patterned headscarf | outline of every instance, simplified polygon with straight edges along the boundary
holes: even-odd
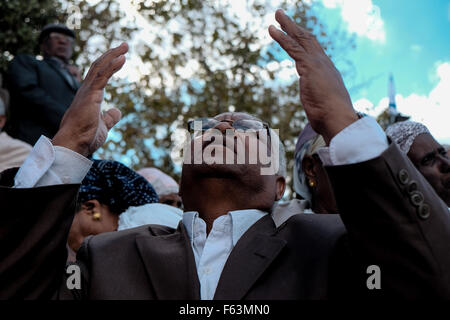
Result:
[[[404,121],[398,122],[390,126],[386,130],[386,135],[390,137],[400,148],[406,155],[409,151],[411,146],[418,135],[428,133],[426,134],[430,134],[430,133],[426,126],[420,123],[411,121]]]
[[[102,204],[108,205],[111,211],[119,215],[131,206],[140,206],[149,203],[154,203],[159,202],[159,198],[151,184],[143,177],[124,165],[116,161],[100,160],[94,160],[93,165],[84,179],[80,188],[78,201],[82,203],[94,199],[98,200]]]
[[[307,180],[306,175],[302,168],[302,162],[305,156],[310,156],[316,153],[319,148],[326,146],[325,142],[322,136],[315,132],[309,123],[305,127],[300,134],[298,138],[294,155],[295,160],[294,165],[293,173],[294,181],[294,191],[298,194],[304,199],[311,201],[311,194],[307,184]]]

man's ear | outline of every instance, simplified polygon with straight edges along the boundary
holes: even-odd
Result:
[[[276,179],[276,196],[275,201],[279,201],[282,197],[285,191],[286,186],[286,182],[284,177],[280,176],[279,175]]]
[[[81,209],[87,213],[88,215],[92,215],[95,212],[100,212],[101,206],[97,199],[93,199],[87,201],[82,204]]]
[[[309,156],[304,156],[303,160],[302,161],[302,169],[308,179],[312,179],[316,178],[316,175],[314,161],[313,157],[308,155]]]

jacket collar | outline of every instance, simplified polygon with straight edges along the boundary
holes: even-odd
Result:
[[[78,81],[72,76],[70,74],[70,78],[71,76],[73,80],[73,84],[71,83],[70,82],[66,76],[66,75],[63,74],[62,68],[58,61],[56,61],[51,58],[45,58],[44,61],[58,73],[63,79],[70,88],[74,90],[77,90],[79,87]]]
[[[137,246],[155,292],[156,298],[164,300],[170,299],[183,300],[189,300],[200,299],[200,285],[198,279],[194,256],[192,250],[184,225],[180,222],[176,231],[172,233],[153,234],[151,229],[149,235],[142,235],[136,237]]]
[[[177,230],[171,233],[156,234],[150,229],[149,235],[141,235],[136,237],[137,246],[146,269],[157,299],[172,299],[183,300],[200,299],[200,284],[198,278],[194,256],[188,235],[182,221],[180,221]],[[275,237],[276,229],[274,223],[269,214],[259,220],[244,233],[230,254],[222,272],[216,291],[214,299],[230,299],[235,300],[242,299],[278,255],[286,244],[285,240]]]
[[[240,239],[232,251],[223,269],[215,294],[214,299],[239,300],[243,298],[263,273],[270,265],[278,255],[286,244],[286,241],[275,236],[276,230],[275,225],[270,215],[266,215],[254,224]]]

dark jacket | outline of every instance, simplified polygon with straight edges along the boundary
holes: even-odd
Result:
[[[13,137],[24,141],[32,145],[37,141],[40,135],[44,135],[51,139],[57,131],[63,115],[70,105],[80,85],[73,76],[63,71],[56,61],[48,58],[42,60],[38,60],[29,55],[18,54],[9,65],[7,83],[11,95],[10,120],[8,124],[7,132]]]
[[[450,298],[450,223],[446,206],[412,164],[398,149],[394,143],[379,157],[363,163],[326,168],[336,195],[340,215],[294,215],[277,229],[269,215],[261,218],[243,235],[232,251],[224,267],[215,295],[215,299],[317,299],[340,298]],[[0,219],[0,280],[0,298],[51,298],[110,299],[200,299],[200,292],[194,256],[183,223],[175,230],[167,227],[151,225],[118,232],[107,233],[87,238],[80,249],[77,257],[83,278],[81,290],[67,290],[63,276],[65,241],[72,216],[73,202],[78,185],[61,185],[21,190],[0,186],[0,201],[2,208]],[[367,289],[368,269],[371,265],[379,266],[381,273],[381,289]],[[12,183],[13,173],[6,173],[0,182],[7,185]]]

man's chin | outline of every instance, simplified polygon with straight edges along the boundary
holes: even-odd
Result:
[[[230,179],[237,178],[239,179],[249,174],[254,171],[260,169],[256,165],[238,164],[222,164],[212,163],[210,164],[204,163],[200,164],[184,164],[183,168],[184,167],[189,166],[189,170],[195,175],[199,177],[223,178]],[[185,170],[185,168],[182,169]]]

